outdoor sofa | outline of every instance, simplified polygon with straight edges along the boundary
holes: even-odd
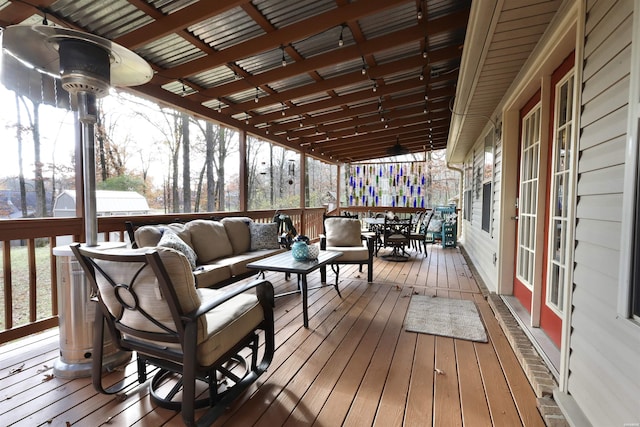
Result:
[[[219,220],[202,219],[164,224],[142,224],[127,223],[127,231],[133,247],[168,247],[183,253],[191,264],[197,288],[219,288],[258,273],[246,267],[248,263],[285,251],[278,243],[278,227],[276,223],[258,223],[247,217],[226,217]]]

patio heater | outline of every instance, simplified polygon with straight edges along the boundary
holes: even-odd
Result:
[[[75,113],[77,138],[82,148],[82,166],[84,199],[84,226],[86,246],[98,246],[95,183],[95,136],[94,129],[97,118],[96,99],[107,95],[110,86],[134,86],[144,84],[150,80],[153,73],[146,61],[132,51],[101,37],[75,30],[43,25],[16,25],[7,27],[2,33],[2,46],[6,52],[26,64],[25,73],[43,73],[60,79],[62,86],[70,95],[72,108]],[[91,290],[69,247],[53,249],[59,261],[59,271],[65,272],[66,277],[59,278],[59,285],[60,357],[54,365],[54,372],[57,376],[71,378],[90,375],[93,334],[93,314],[96,308],[91,299]],[[130,355],[108,348],[112,343],[105,342],[105,354],[109,355],[105,364],[107,369],[129,359]],[[62,257],[68,262],[60,265]]]
[[[44,25],[28,26],[15,25],[7,27],[3,32],[3,47],[12,55],[40,72],[61,77],[62,87],[72,95],[72,106],[80,123],[80,135],[83,157],[83,185],[85,197],[84,217],[85,221],[85,236],[87,246],[97,246],[97,229],[95,187],[94,127],[97,116],[96,99],[107,95],[110,86],[136,86],[148,82],[152,76],[152,70],[145,60],[133,52],[104,38],[75,30]]]

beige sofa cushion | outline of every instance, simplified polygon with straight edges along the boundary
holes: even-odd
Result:
[[[191,235],[191,243],[198,257],[198,263],[203,264],[219,258],[230,256],[233,254],[233,248],[227,235],[226,229],[222,223],[218,221],[204,220],[194,220],[187,223],[186,227],[189,231]]]
[[[361,235],[361,225],[359,220],[352,218],[336,218],[326,218],[324,223],[325,225],[327,246],[338,247],[349,247],[362,246]]]
[[[249,225],[252,221],[252,219],[248,217],[225,217],[220,221],[224,226],[233,249],[233,254],[237,255],[249,251],[251,242],[250,238]]]
[[[361,245],[358,247],[349,247],[343,246],[339,247],[327,246],[326,250],[331,251],[339,251],[344,253],[333,262],[335,263],[343,262],[362,261],[367,261],[369,257],[369,252],[366,246]]]
[[[252,251],[246,253],[220,259],[215,261],[215,265],[227,265],[231,270],[231,274],[235,276],[247,273],[251,270],[245,266],[250,263],[284,251],[284,249],[277,248],[279,249],[267,249]]]
[[[254,293],[244,293],[233,298],[206,314],[207,334],[209,338],[198,346],[197,355],[200,364],[205,366],[213,363],[225,353],[243,337],[256,328],[264,318],[263,310]],[[223,291],[211,289],[199,289],[198,291],[203,301],[216,298]]]
[[[135,240],[138,247],[154,247],[158,245],[163,233],[163,229],[167,228],[174,232],[179,238],[192,248],[193,248],[189,231],[184,224],[178,223],[170,223],[172,224],[152,225],[148,225],[142,226],[136,229],[134,235]]]
[[[215,287],[217,283],[230,279],[232,276],[232,269],[227,265],[214,261],[210,263],[198,266],[193,272],[197,288]]]

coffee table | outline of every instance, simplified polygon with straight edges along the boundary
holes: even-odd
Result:
[[[300,292],[302,294],[303,322],[305,328],[308,328],[308,322],[307,295],[308,291],[307,282],[307,275],[341,256],[343,252],[321,250],[317,259],[313,260],[298,261],[294,259],[290,251],[284,252],[247,264],[247,268],[259,270],[264,275],[264,271],[273,271],[297,274],[299,290],[276,295],[274,296],[278,297]],[[330,264],[335,273],[336,277],[334,286],[340,297],[341,297],[338,286],[339,265]],[[325,286],[319,286],[311,289],[316,289]]]

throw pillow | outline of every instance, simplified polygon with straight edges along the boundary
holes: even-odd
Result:
[[[325,218],[325,223],[327,246],[338,247],[353,247],[362,246],[361,235],[361,225],[358,219],[333,217],[329,218]]]
[[[179,236],[169,229],[164,229],[162,236],[157,246],[166,247],[173,249],[180,252],[185,255],[193,271],[196,267],[196,262],[197,258],[196,254],[193,249],[182,240]]]
[[[251,242],[251,250],[268,249],[279,249],[278,236],[278,227],[276,223],[259,223],[251,222],[249,226]]]

